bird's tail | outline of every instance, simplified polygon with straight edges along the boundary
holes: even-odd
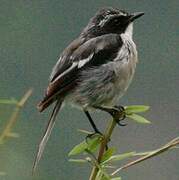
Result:
[[[57,100],[56,104],[53,110],[49,120],[46,128],[41,140],[40,144],[39,144],[37,153],[35,159],[33,166],[32,173],[34,173],[40,160],[44,150],[46,144],[50,136],[50,135],[55,123],[56,117],[59,111],[62,104],[63,100]]]

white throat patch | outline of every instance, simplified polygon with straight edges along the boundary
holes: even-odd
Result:
[[[125,35],[132,39],[133,33],[133,23],[130,23],[126,29],[124,33]]]

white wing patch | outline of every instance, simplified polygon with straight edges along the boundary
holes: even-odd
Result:
[[[87,58],[77,61],[74,61],[70,67],[61,74],[55,78],[53,82],[57,81],[59,79],[64,76],[76,67],[80,68],[79,69],[85,65],[85,64],[91,60],[94,54],[95,53],[90,54]],[[56,69],[54,68],[50,77],[52,79],[54,75],[54,74],[56,71]],[[61,59],[61,57],[58,62],[56,63],[59,63]]]
[[[60,57],[56,64],[53,68],[49,79],[51,80],[49,81],[51,81],[56,73],[57,69],[56,68],[60,63],[62,59],[62,57]]]
[[[89,55],[91,56],[86,57],[88,58],[83,59],[78,62],[78,68],[80,68],[84,66],[85,64],[91,60],[94,54],[93,52],[92,54]]]
[[[76,67],[78,64],[79,63],[75,62],[69,67],[71,68],[69,68],[57,77],[54,81],[54,82],[58,80],[59,79],[64,76]]]

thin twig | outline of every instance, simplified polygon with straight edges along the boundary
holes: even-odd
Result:
[[[98,164],[100,164],[104,153],[105,153],[105,151],[107,144],[109,141],[113,131],[119,120],[120,119],[124,116],[124,112],[119,111],[118,114],[115,115],[112,120],[110,120],[108,124],[104,134],[103,137],[102,141],[101,142],[98,155],[97,160]],[[95,167],[93,167],[89,180],[95,180],[98,173],[99,169],[96,165]]]
[[[171,141],[160,148],[156,150],[149,152],[150,153],[146,155],[131,162],[130,162],[114,171],[111,175],[113,176],[114,175],[120,171],[122,170],[130,167],[143,161],[158,155],[176,146],[177,145],[179,145],[179,137],[176,138],[172,140]]]
[[[87,149],[86,152],[91,155],[91,156],[93,160],[92,163],[93,161],[93,166],[97,167],[98,170],[101,170],[102,174],[108,179],[110,179],[110,176],[103,170],[98,162],[98,161],[93,153]]]
[[[115,119],[111,119],[113,120],[110,120],[108,125],[104,134],[104,136],[100,145],[98,156],[97,161],[99,165],[100,163],[100,162],[105,151],[106,146],[109,141],[110,138],[114,128],[115,128],[117,120]],[[95,167],[93,167],[89,180],[95,180],[96,177],[99,169],[96,165]]]
[[[33,90],[31,89],[29,89],[22,98],[18,103],[17,101],[16,108],[15,106],[14,110],[11,115],[8,122],[3,131],[1,135],[0,136],[0,143],[2,143],[5,138],[8,137],[12,137],[14,133],[11,132],[12,128],[16,122],[18,118],[18,116],[22,107],[23,107],[26,102],[31,95]]]

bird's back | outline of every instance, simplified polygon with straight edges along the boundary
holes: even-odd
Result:
[[[120,35],[122,43],[116,48],[117,51],[112,53],[113,57],[107,56],[102,56],[99,58],[108,58],[101,61],[106,62],[98,67],[94,67],[81,72],[81,78],[77,87],[70,96],[69,100],[78,105],[84,107],[90,107],[102,105],[114,105],[118,100],[124,94],[128,87],[133,77],[135,71],[137,60],[137,53],[136,46],[132,39],[132,37],[128,32]],[[111,60],[108,59],[111,58]]]

